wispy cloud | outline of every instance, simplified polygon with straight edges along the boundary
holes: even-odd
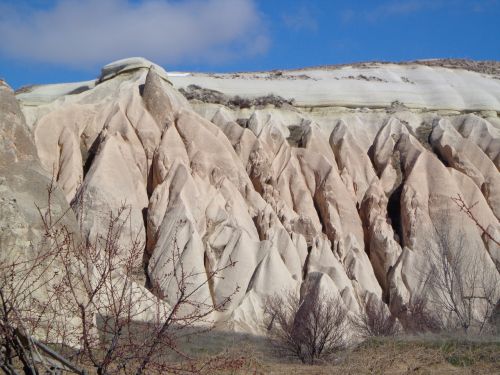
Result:
[[[34,9],[26,6],[0,5],[0,34],[2,38],[0,45],[0,54],[25,61],[46,62],[81,68],[129,56],[143,56],[163,64],[172,64],[196,62],[211,63],[221,63],[231,59],[248,57],[266,52],[270,42],[254,0],[146,0],[133,2],[125,0],[57,0],[54,6],[47,9]]]
[[[472,6],[472,10],[477,13],[481,13],[486,12],[492,8],[492,7],[497,6],[500,4],[500,0],[483,0],[481,1],[473,1],[471,5]]]
[[[409,15],[424,11],[431,11],[439,9],[447,5],[453,5],[460,1],[454,0],[402,0],[398,1],[393,1],[385,2],[374,7],[358,11],[349,8],[344,10],[341,14],[342,21],[346,23],[363,20],[361,21],[376,22],[382,19],[394,17],[400,17]]]
[[[318,23],[316,19],[309,8],[303,6],[293,11],[283,14],[282,19],[286,27],[294,31],[318,31]]]

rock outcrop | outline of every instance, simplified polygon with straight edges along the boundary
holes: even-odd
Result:
[[[60,299],[55,294],[61,280],[57,275],[62,273],[65,251],[76,250],[83,239],[82,234],[91,235],[96,224],[108,224],[109,215],[91,215],[90,222],[85,214],[85,232],[81,233],[77,214],[69,206],[76,191],[82,189],[84,173],[80,145],[83,129],[77,112],[72,126],[66,126],[72,115],[70,108],[48,116],[33,135],[30,130],[13,91],[0,82],[0,265],[3,305],[7,309],[13,308],[18,316],[10,319],[25,319],[25,330],[37,326],[33,334],[40,334],[45,340],[61,340],[63,336],[66,343],[76,346],[80,345],[81,328],[65,298]],[[128,279],[117,269],[111,276],[115,287],[126,285],[128,293],[135,299],[132,312],[134,320],[151,321],[159,311],[167,311],[168,305],[150,293],[144,286]],[[85,200],[84,211],[108,209],[113,212],[121,201],[98,200],[105,191],[105,184],[93,190],[92,179],[87,178],[82,196],[91,195]],[[89,278],[76,280],[75,285],[84,282],[93,282],[92,266],[85,265],[75,258],[71,262],[74,269],[65,276],[78,275],[77,268],[87,273]],[[101,302],[109,297],[99,290]],[[42,153],[53,148],[58,151],[54,154]],[[74,247],[61,242],[70,238]],[[105,159],[107,150],[103,150],[98,156]],[[84,291],[76,287],[71,291],[77,294]],[[122,160],[120,156],[114,161],[120,164]],[[142,234],[142,213],[139,211]],[[102,304],[108,307],[112,304],[108,301]],[[101,223],[97,222],[99,216],[104,219]],[[42,146],[37,153],[37,143]],[[103,229],[99,228],[99,234],[103,235]],[[15,296],[19,299],[13,304]],[[122,242],[130,238],[121,238]],[[107,174],[102,172],[101,178]],[[99,207],[102,203],[106,208]],[[44,135],[51,134],[52,138]]]
[[[26,124],[23,114],[11,88],[0,82],[0,219],[0,256],[2,260],[11,258],[34,251],[33,245],[40,243],[44,232],[43,223],[37,205],[43,213],[47,207],[48,201],[48,189],[51,182],[51,173],[44,169],[37,156],[37,150],[30,130]],[[61,214],[69,210],[69,205],[60,189],[55,189],[52,195],[52,207],[55,215]],[[76,221],[74,215],[70,212],[65,218],[67,227],[76,231]]]
[[[291,79],[266,78],[265,74],[214,77],[206,76],[173,76],[141,58],[109,64],[98,81],[77,92],[38,87],[18,93],[27,126],[11,93],[2,86],[0,178],[18,180],[54,174],[68,204],[77,197],[83,204],[82,236],[92,239],[100,233],[109,214],[124,205],[130,210],[128,231],[119,239],[125,244],[138,239],[145,243],[144,254],[134,261],[144,267],[148,288],[170,304],[178,293],[174,270],[179,268],[193,276],[193,299],[215,307],[231,294],[231,301],[226,310],[214,313],[211,318],[237,331],[259,332],[266,297],[285,290],[300,292],[302,286],[328,288],[353,314],[362,311],[367,300],[385,303],[396,315],[414,300],[426,297],[422,276],[432,260],[425,254],[439,243],[439,236],[464,236],[465,242],[451,242],[452,252],[466,251],[480,260],[482,271],[499,280],[500,250],[495,242],[485,238],[476,224],[461,211],[451,198],[461,196],[473,209],[479,223],[497,240],[500,233],[500,119],[500,82],[482,73],[461,72],[460,88],[452,90],[452,75],[447,69],[418,66],[408,78],[408,66],[370,66],[365,76],[379,75],[380,80],[355,80],[357,85],[381,92],[373,99],[335,90],[329,83],[349,81],[355,67],[332,72],[301,72],[309,78],[297,78],[296,72],[287,73]],[[229,95],[239,95],[247,89],[249,97],[272,94],[289,99],[297,94],[296,105],[268,105],[246,108],[187,100],[176,89],[194,84]],[[480,101],[476,101],[461,88],[462,82],[475,82]],[[397,85],[408,87],[401,95],[406,106],[390,106],[398,97]],[[40,158],[41,166],[30,172],[22,166]],[[11,191],[15,206],[31,204]],[[448,82],[439,96],[431,82]],[[18,230],[4,227],[1,235],[3,248],[10,231]],[[399,76],[396,87],[386,80]],[[221,269],[219,276],[211,279],[212,272]],[[2,197],[9,183],[2,182]],[[489,110],[483,113],[465,113],[476,110]],[[23,212],[15,207],[8,212]]]

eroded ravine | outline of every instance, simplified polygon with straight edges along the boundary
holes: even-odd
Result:
[[[233,329],[258,332],[265,298],[289,288],[297,293],[313,272],[321,274],[322,282],[314,282],[323,292],[340,296],[347,309],[358,313],[369,298],[383,301],[395,314],[413,299],[423,296],[422,283],[414,269],[428,267],[425,250],[434,243],[432,228],[446,220],[450,231],[466,233],[468,250],[488,255],[483,262],[484,271],[499,277],[500,249],[483,239],[478,228],[454,204],[451,198],[459,195],[476,210],[477,220],[493,235],[499,235],[500,185],[500,120],[491,111],[482,115],[405,108],[371,109],[324,108],[307,112],[291,105],[244,108],[186,100],[157,68],[144,67],[111,77],[84,91],[62,96],[46,104],[28,105],[25,98],[24,110],[34,130],[38,156],[49,173],[54,172],[69,202],[76,194],[83,199],[85,236],[94,237],[105,224],[107,214],[125,203],[130,210],[130,230],[120,240],[125,244],[138,237],[145,243],[145,268],[148,284],[168,302],[176,293],[169,255],[177,246],[183,263],[199,280],[230,261],[238,262],[195,293],[195,299],[216,304],[239,288],[226,311],[215,314],[214,319],[228,322]]]

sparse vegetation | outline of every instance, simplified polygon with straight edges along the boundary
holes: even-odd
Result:
[[[401,78],[404,83],[413,84],[415,84],[415,82],[411,81],[408,77],[404,76],[401,77]]]
[[[265,322],[269,338],[280,353],[300,359],[302,363],[315,364],[318,360],[331,358],[336,352],[345,347],[347,332],[347,313],[344,308],[342,302],[334,298],[324,298],[315,293],[302,299],[291,292],[280,295],[275,295],[267,300],[265,308]]]
[[[338,79],[357,80],[365,81],[370,82],[386,82],[388,81],[379,77],[373,76],[372,75],[368,76],[361,74],[360,74],[356,76],[351,75],[343,77],[338,78]]]
[[[283,356],[281,352],[275,353],[273,344],[255,336],[232,333],[212,332],[200,337],[201,343],[190,342],[190,347],[183,346],[183,350],[192,354],[201,347],[209,347],[210,353],[223,352],[228,347],[235,346],[244,347],[248,358],[252,359],[246,367],[232,372],[221,371],[222,374],[314,374],[319,375],[344,374],[407,374],[411,372],[419,374],[494,374],[500,372],[500,338],[492,336],[479,337],[459,335],[441,334],[400,335],[388,337],[372,337],[355,346],[337,350],[334,360],[318,361],[315,365],[304,364],[295,357]]]
[[[238,108],[250,108],[254,107],[259,108],[264,107],[268,105],[272,105],[278,108],[282,107],[286,104],[293,105],[293,100],[289,100],[272,94],[265,96],[253,98],[245,98],[238,96],[231,97],[215,90],[203,88],[197,85],[189,85],[186,89],[180,88],[179,91],[189,100],[197,100],[206,103],[218,104],[226,106],[233,109]]]
[[[498,276],[484,268],[488,261],[486,253],[468,252],[470,244],[463,232],[451,232],[450,217],[446,217],[435,226],[435,245],[428,245],[427,252],[430,267],[425,270],[420,271],[424,282],[424,286],[428,291],[429,301],[432,305],[433,315],[443,329],[448,330],[462,329],[465,333],[472,329],[477,335],[492,331],[491,319],[500,297],[500,284]],[[465,203],[460,196],[456,201],[462,207],[466,207]]]
[[[314,293],[299,297],[292,293],[276,295],[268,299],[265,308],[266,326],[272,346],[266,345],[257,339],[245,339],[259,350],[268,353],[247,357],[240,353],[227,351],[227,336],[213,348],[206,350],[214,341],[213,333],[195,327],[195,323],[205,320],[212,310],[223,309],[231,296],[215,307],[192,300],[191,273],[185,273],[182,266],[170,276],[178,283],[177,303],[165,310],[157,306],[154,318],[145,323],[139,320],[155,303],[131,282],[137,270],[136,259],[142,254],[143,244],[139,241],[132,241],[126,250],[118,245],[120,233],[128,227],[128,214],[125,206],[109,218],[109,224],[103,235],[92,241],[79,241],[61,220],[65,213],[58,217],[51,210],[51,195],[55,186],[50,185],[48,209],[39,209],[45,232],[42,249],[30,248],[30,252],[13,257],[8,254],[0,261],[0,366],[5,374],[53,372],[62,368],[83,374],[85,368],[98,374],[187,373],[271,373],[284,366],[297,373],[373,373],[419,371],[423,369],[429,373],[468,370],[491,373],[500,371],[500,343],[498,337],[492,336],[494,315],[498,308],[499,282],[481,270],[482,259],[451,250],[467,248],[463,234],[452,235],[441,226],[437,226],[438,246],[429,250],[431,269],[426,274],[425,282],[430,291],[432,310],[423,299],[413,299],[396,319],[383,304],[368,299],[361,314],[350,320],[339,299],[321,297]],[[474,221],[484,236],[496,241],[476,219],[472,210],[459,195],[454,201],[463,212]],[[346,348],[349,321],[365,341],[356,347]],[[171,244],[171,261],[175,263],[180,259],[180,250],[175,242]],[[458,328],[464,333],[476,335],[474,339],[448,335]],[[192,337],[204,337],[204,347],[192,345]],[[313,366],[307,370],[290,362],[290,358]],[[43,349],[44,343],[60,342],[52,347],[53,355]],[[395,335],[400,332],[398,319],[406,332],[419,336]],[[207,282],[218,274],[219,269],[207,275]],[[280,357],[271,356],[271,348],[276,349]],[[190,312],[180,312],[187,305]],[[232,262],[223,267],[234,266]]]
[[[387,108],[387,112],[390,113],[394,113],[408,110],[408,107],[403,103],[397,100],[396,100],[391,103],[390,107]]]
[[[90,368],[99,375],[111,374],[176,373],[212,373],[219,370],[240,368],[245,361],[240,357],[220,354],[202,360],[191,358],[179,349],[178,340],[210,330],[209,314],[217,310],[222,311],[233,295],[228,296],[215,305],[194,299],[196,291],[215,277],[222,270],[235,265],[233,261],[207,274],[206,280],[200,284],[194,281],[197,275],[195,270],[185,270],[182,263],[181,251],[174,240],[169,251],[170,261],[177,265],[171,274],[164,276],[176,285],[177,293],[173,303],[167,305],[134,282],[138,260],[142,259],[143,243],[136,238],[125,249],[119,242],[120,235],[130,226],[128,209],[123,206],[115,213],[110,213],[108,226],[101,235],[93,239],[78,239],[64,223],[63,217],[54,217],[51,200],[55,186],[53,182],[48,189],[48,209],[39,209],[44,231],[41,248],[33,247],[25,254],[2,257],[0,264],[0,366],[6,374],[17,374],[16,366],[26,374],[38,374],[44,371],[52,371],[51,367],[68,368],[68,363],[74,362],[72,373],[84,373],[80,368]],[[39,338],[48,343],[57,343],[64,351],[56,353],[57,365],[39,350],[40,345],[33,337]],[[164,360],[169,352],[175,353],[179,361]]]
[[[415,334],[436,333],[441,331],[442,327],[439,321],[430,310],[428,307],[428,303],[424,298],[415,297],[407,303],[404,310],[399,312],[398,317],[399,322],[401,323],[404,331],[408,334]]]
[[[351,325],[360,337],[366,339],[372,337],[394,336],[400,331],[400,327],[396,317],[392,315],[386,305],[373,299],[368,299],[364,307],[364,311],[351,319]]]
[[[62,337],[70,344],[71,338],[80,337],[85,341],[79,350],[62,345],[52,346],[78,374],[84,370],[101,374],[122,373],[141,373],[140,367],[146,357],[146,373],[213,373],[230,374],[290,372],[308,374],[382,373],[389,372],[397,374],[412,371],[438,374],[446,371],[456,373],[494,373],[500,371],[500,343],[498,337],[484,336],[451,336],[439,331],[441,327],[430,313],[424,301],[414,301],[408,305],[405,314],[398,317],[406,331],[421,334],[416,336],[394,335],[398,332],[396,318],[390,314],[384,306],[368,301],[364,312],[355,322],[365,340],[362,344],[349,348],[345,347],[347,316],[338,300],[306,296],[302,300],[293,294],[270,297],[266,306],[266,322],[271,341],[270,345],[257,338],[245,335],[201,331],[190,329],[185,317],[162,320],[160,313],[158,324],[141,324],[134,321],[134,315],[144,310],[133,310],[126,291],[130,284],[108,284],[107,280],[112,274],[109,270],[118,268],[132,279],[134,268],[126,259],[116,256],[100,258],[99,254],[116,255],[123,252],[115,243],[127,210],[111,217],[107,235],[97,242],[74,248],[63,224],[52,218],[50,210],[41,212],[46,228],[46,245],[48,250],[27,260],[2,260],[0,297],[2,302],[1,321],[2,369],[5,374],[33,374],[67,367],[37,349],[37,342],[29,333],[46,332],[45,341],[50,342],[51,338]],[[92,283],[88,276],[77,274],[89,271],[80,265],[92,263],[96,267],[98,283]],[[42,303],[33,293],[33,287],[49,290],[51,298]],[[59,319],[66,313],[81,322],[83,331],[75,331],[67,319]],[[96,305],[93,299],[107,297],[117,297],[112,304]],[[231,342],[247,348],[244,355],[238,351],[230,351]],[[444,264],[454,274],[454,258],[448,257]],[[62,274],[52,272],[55,262],[64,265]],[[98,322],[86,317],[91,311],[102,317]],[[89,285],[72,283],[77,278],[88,281]],[[75,258],[66,258],[68,248],[75,253]],[[61,306],[62,296],[66,296],[64,301],[70,308]],[[111,315],[104,313],[104,307],[115,312]],[[77,295],[85,304],[75,304]],[[294,363],[294,357],[308,366]],[[133,249],[127,254],[136,255]],[[45,315],[38,314],[41,308]]]
[[[399,65],[417,65],[435,67],[440,67],[454,69],[462,69],[479,73],[492,75],[496,75],[500,74],[500,62],[496,61],[477,61],[466,59],[431,59],[427,60],[420,60],[404,62],[398,62]],[[368,62],[345,64],[315,66],[301,69],[298,70],[320,69],[323,70],[328,70],[339,69],[346,66],[364,69],[371,68],[380,64],[394,64],[394,62],[384,61],[372,61]]]

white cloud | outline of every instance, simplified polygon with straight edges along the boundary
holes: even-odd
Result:
[[[260,15],[253,0],[146,0],[133,3],[126,0],[58,0],[53,8],[45,10],[24,8],[0,7],[0,34],[2,38],[0,45],[0,54],[26,61],[53,63],[79,68],[91,66],[130,56],[142,56],[162,64],[197,63],[222,63],[230,59],[247,57],[266,52],[269,46],[269,40]]]
[[[472,3],[472,9],[474,12],[481,13],[489,11],[492,7],[498,6],[500,3],[500,1],[496,0],[485,0],[481,1],[476,1]]]
[[[356,11],[352,9],[347,9],[341,12],[341,18],[343,22],[347,23],[361,20],[371,22],[376,22],[385,18],[405,16],[425,11],[433,11],[448,6],[455,6],[461,2],[461,0],[393,0],[391,1],[382,3],[372,8],[366,9],[362,11]]]
[[[390,1],[379,2],[375,5],[371,7],[367,7],[362,10],[356,10],[352,8],[347,8],[340,12],[340,18],[343,23],[364,22],[376,23],[389,18],[399,17],[403,17],[419,13],[428,13],[443,10],[467,12],[471,11],[480,13],[489,11],[500,4],[500,0],[403,0],[388,0]]]
[[[284,14],[282,17],[284,24],[289,28],[295,31],[303,31],[301,30],[310,31],[317,31],[318,27],[318,24],[316,19],[308,8],[304,7],[301,7],[292,12]]]

